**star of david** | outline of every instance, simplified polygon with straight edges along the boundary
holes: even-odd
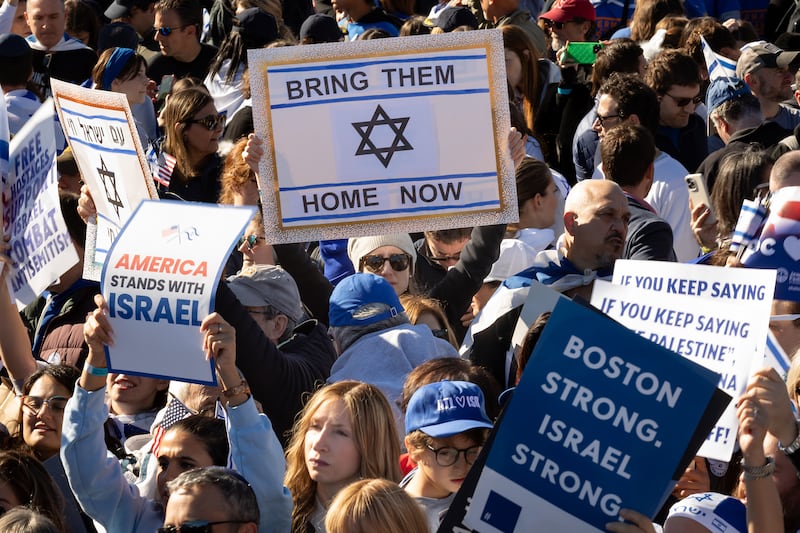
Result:
[[[116,185],[116,180],[115,173],[110,171],[107,167],[101,155],[100,157],[100,168],[95,169],[97,170],[103,184],[108,202],[113,206],[117,216],[119,219],[119,209],[125,207],[119,195]],[[110,184],[111,190],[108,189]]]
[[[390,118],[380,105],[378,105],[371,119],[363,122],[351,123],[361,137],[361,142],[355,153],[356,156],[373,154],[387,169],[393,156],[396,152],[414,150],[404,135],[405,129],[411,117],[397,118]],[[394,133],[394,138],[389,146],[377,147],[371,138],[376,127],[389,127]]]

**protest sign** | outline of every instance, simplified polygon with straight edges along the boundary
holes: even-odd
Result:
[[[800,247],[800,221],[800,187],[784,187],[775,192],[770,199],[770,211],[763,229],[758,239],[754,239],[741,258],[744,265],[758,269],[777,269],[777,277],[774,297],[778,299],[800,301]]]
[[[8,178],[9,154],[9,148],[10,132],[6,106],[4,96],[0,90],[0,182],[4,188]],[[4,263],[0,263],[0,274],[4,267]],[[2,202],[0,202],[0,216],[2,216]]]
[[[713,266],[652,261],[619,260],[615,263],[612,284],[631,286],[660,293],[689,295],[720,300],[729,304],[742,304],[750,313],[750,327],[747,337],[755,339],[755,350],[762,355],[765,350],[773,293],[775,289],[776,271],[769,270],[717,267]]]
[[[9,285],[18,307],[22,308],[29,304],[71,267],[77,263],[79,259],[61,212],[58,190],[58,178],[55,162],[54,110],[52,100],[48,100],[41,106],[10,143],[10,159],[8,180],[3,186],[3,233],[10,236],[8,255],[14,265],[9,275]]]
[[[97,225],[91,224],[87,232],[86,253],[84,263],[84,278],[98,280],[107,252],[120,229],[141,200],[158,198],[137,130],[136,123],[129,107],[126,94],[85,88],[57,80],[51,80],[52,89],[62,126],[83,179],[89,188],[97,209]]]
[[[598,280],[594,285],[591,300],[592,305],[637,333],[657,344],[720,374],[719,388],[734,398],[738,398],[745,388],[755,354],[755,340],[750,334],[753,317],[752,311],[743,306],[733,306],[724,301],[681,294],[661,293],[655,299],[653,292],[629,286],[621,286]],[[731,404],[708,436],[699,453],[701,456],[729,462],[735,444],[738,425],[735,405]]]
[[[202,348],[201,321],[214,310],[214,298],[222,269],[236,242],[255,213],[255,207],[229,207],[185,202],[143,201],[135,210],[113,244],[102,272],[101,290],[109,306],[109,320],[114,331],[115,344],[106,348],[109,371],[206,384],[216,384],[213,361],[207,362]]]
[[[504,414],[465,519],[466,526],[484,533],[521,531],[545,531],[548,526],[560,531],[603,531],[606,523],[617,519],[620,508],[631,508],[653,518],[671,491],[689,455],[694,454],[696,428],[706,431],[706,409],[715,397],[718,375],[649,341],[595,311],[568,300],[559,300]]]
[[[325,44],[306,48],[288,47],[249,51],[255,130],[267,145],[260,169],[261,187],[268,242],[290,242],[481,225],[518,220],[513,166],[507,153],[509,127],[507,93],[502,36],[498,29],[431,36]]]

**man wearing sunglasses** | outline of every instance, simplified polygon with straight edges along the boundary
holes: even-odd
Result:
[[[700,250],[691,228],[688,191],[684,182],[684,178],[688,172],[684,166],[666,152],[658,150],[654,163],[654,182],[645,199],[655,212],[669,224],[673,232],[673,248],[679,261],[688,261],[698,256]],[[596,120],[593,127],[602,139],[607,132],[621,124],[641,124],[655,137],[659,127],[659,111],[658,98],[654,90],[644,83],[638,75],[613,73],[600,88]],[[593,176],[595,179],[603,177],[602,169],[598,166]]]
[[[257,533],[260,515],[255,494],[247,481],[234,471],[219,467],[196,468],[185,472],[172,481],[168,483],[169,497],[166,508],[164,527],[157,529],[158,533]]]
[[[177,79],[188,77],[205,79],[212,61],[217,51],[215,47],[200,42],[201,30],[203,25],[202,8],[198,0],[161,0],[156,4],[154,36],[160,47],[160,53],[149,61],[147,73],[149,78],[159,84],[164,75],[173,75]]]
[[[675,50],[664,50],[649,63],[645,78],[646,83],[657,93],[659,101],[659,126],[656,136],[656,144],[658,149],[667,153],[677,160],[687,169],[694,170],[699,166],[708,154],[706,127],[705,121],[695,113],[696,107],[704,102],[700,90],[700,72],[697,63],[688,54]]]
[[[782,103],[792,97],[792,90],[793,76],[800,63],[800,52],[794,52],[784,51],[770,43],[761,41],[745,45],[737,63],[736,70],[737,76],[745,81],[761,104],[761,109],[766,120],[775,122],[785,129],[792,130],[800,123],[800,111]]]

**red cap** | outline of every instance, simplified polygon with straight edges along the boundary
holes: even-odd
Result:
[[[576,18],[592,21],[596,21],[596,12],[589,0],[559,0],[550,11],[540,15],[540,18],[562,23],[570,21]]]

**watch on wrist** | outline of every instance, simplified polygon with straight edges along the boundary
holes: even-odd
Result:
[[[741,463],[742,473],[745,480],[750,480],[766,478],[772,475],[775,470],[775,462],[773,456],[766,456],[766,464],[759,466],[750,466],[745,464],[743,459]]]
[[[250,394],[251,392],[246,380],[243,379],[239,384],[230,388],[224,389],[222,392],[223,396],[228,399],[236,396],[242,394]]]
[[[789,444],[785,446],[779,442],[778,446],[781,451],[787,455],[790,455],[800,450],[800,421],[796,421],[797,435],[793,441]]]

